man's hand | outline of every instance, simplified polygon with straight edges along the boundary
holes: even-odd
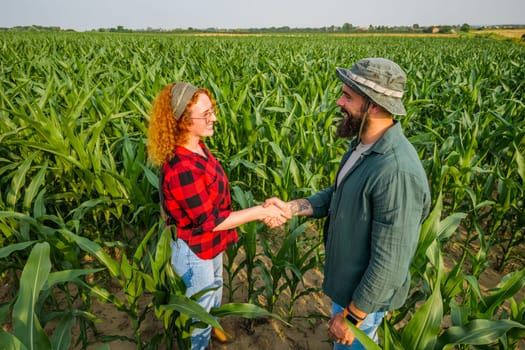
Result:
[[[277,206],[272,204],[268,205],[265,204],[259,207],[263,216],[260,220],[270,227],[273,228],[278,227],[284,224],[287,220],[287,213]]]
[[[264,202],[262,206],[265,207],[273,205],[282,210],[283,214],[286,219],[290,219],[294,216],[313,216],[313,209],[311,203],[305,198],[285,202],[278,198],[273,197],[268,199]],[[271,227],[277,227],[269,221],[263,220],[265,223]]]
[[[274,197],[266,200],[262,205],[264,208],[268,208],[274,206],[279,209],[283,213],[282,217],[277,220],[276,218],[268,217],[262,220],[265,224],[271,228],[274,228],[283,225],[286,221],[292,217],[292,215],[289,204],[276,197]]]
[[[334,315],[334,316],[329,322],[329,334],[332,339],[337,342],[346,345],[350,345],[354,342],[355,338],[354,334],[351,332],[350,328],[347,324],[342,312]]]
[[[283,211],[284,214],[287,219],[291,219],[293,215],[291,209],[290,202],[285,202],[280,199],[276,197],[273,197],[268,199],[263,203],[263,207],[267,207],[271,205],[274,205]]]

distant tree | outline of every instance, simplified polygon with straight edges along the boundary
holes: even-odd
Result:
[[[465,23],[460,27],[460,31],[463,32],[469,32],[471,30],[471,26],[469,24]]]
[[[439,33],[442,34],[448,34],[452,32],[452,27],[450,26],[443,26],[439,28]]]
[[[415,23],[417,24],[413,24],[412,27],[414,29],[419,29],[419,24]]]
[[[347,22],[345,22],[342,27],[342,31],[345,32],[350,32],[352,29],[352,24],[351,24]]]

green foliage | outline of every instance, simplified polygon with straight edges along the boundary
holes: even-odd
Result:
[[[55,272],[51,272],[50,245],[46,242],[34,244],[20,278],[20,286],[16,296],[16,301],[12,304],[13,333],[11,334],[1,329],[0,334],[1,345],[11,349],[69,349],[71,345],[71,330],[75,323],[77,316],[88,316],[74,310],[62,310],[53,314],[50,318],[60,318],[50,337],[44,331],[40,320],[50,319],[44,315],[41,306],[50,295],[46,292],[56,285],[70,283],[79,283],[79,277],[100,271],[100,269],[67,270]],[[7,303],[0,310],[0,321],[5,322],[11,304]],[[22,249],[21,244],[17,247]],[[4,253],[8,252],[4,249]]]
[[[471,30],[471,26],[467,23],[465,23],[460,27],[460,31],[463,32],[469,32]]]
[[[227,260],[225,266],[228,274],[229,299],[232,303],[235,290],[233,287],[233,280],[242,270],[246,270],[246,274],[248,298],[247,302],[256,303],[256,297],[255,284],[256,280],[254,270],[256,266],[257,234],[261,231],[262,223],[254,221],[246,224],[238,229],[239,237],[239,242],[235,245],[229,248],[226,252]],[[256,205],[251,191],[243,192],[239,186],[232,186],[232,199],[238,205],[238,209],[245,209]],[[242,261],[235,261],[241,247],[246,255]]]
[[[67,328],[79,321],[86,346],[85,327],[94,327],[88,294],[110,303],[133,318],[137,346],[143,342],[138,328],[146,312],[152,311],[164,321],[165,333],[178,334],[183,347],[192,328],[213,320],[189,298],[184,299],[184,286],[169,265],[169,232],[159,233],[158,176],[146,159],[146,133],[150,103],[163,86],[175,80],[187,80],[209,89],[219,103],[219,120],[214,137],[205,141],[224,166],[230,180],[234,204],[242,209],[274,195],[287,199],[306,196],[332,183],[347,142],[333,136],[340,117],[335,103],[341,87],[334,73],[336,66],[349,66],[360,57],[383,56],[398,62],[407,72],[408,80],[404,100],[408,114],[399,120],[422,160],[432,189],[433,212],[422,229],[420,244],[412,265],[413,287],[405,307],[393,313],[382,329],[386,348],[408,347],[410,343],[432,348],[499,343],[500,348],[512,348],[523,337],[524,303],[514,298],[523,287],[524,197],[525,191],[524,48],[521,44],[477,38],[359,37],[322,35],[241,37],[202,37],[194,36],[0,32],[0,272],[9,275],[22,297],[15,308],[17,333],[0,332],[0,343],[23,349],[36,341],[67,344]],[[293,321],[293,303],[314,290],[300,289],[306,271],[319,267],[323,252],[316,238],[307,237],[303,220],[289,223],[278,246],[265,241],[260,223],[247,224],[239,229],[240,242],[226,253],[230,300],[234,299],[233,279],[245,270],[250,280],[248,302],[263,294],[270,312],[284,290],[291,294],[290,303],[280,316]],[[60,329],[49,337],[37,326],[50,320],[41,310],[49,307],[53,287],[68,291],[67,284],[78,286],[78,294],[65,294],[70,304],[81,299],[82,309],[55,310]],[[507,274],[495,290],[483,292],[478,278],[490,265],[507,272],[511,266],[521,266],[514,274]],[[125,296],[120,300],[103,287],[81,281],[82,272],[96,273],[98,267],[105,268],[95,276],[116,279]],[[154,301],[144,309],[138,308],[138,300],[147,291],[154,294]],[[30,321],[18,314],[32,310],[32,333],[21,333],[22,325]],[[30,275],[42,293],[30,296],[26,291]],[[459,256],[447,257],[445,245],[459,249]],[[13,304],[0,309],[1,317],[15,313]],[[452,259],[456,266],[445,274],[444,259]],[[467,335],[488,331],[476,344]],[[162,333],[151,342],[152,347],[167,341]],[[37,260],[47,267],[38,272],[31,269]],[[260,272],[264,285],[256,285],[252,277]],[[451,327],[445,330],[441,321],[451,319]],[[185,312],[205,320],[196,323]],[[320,229],[322,222],[313,221],[312,229]],[[265,315],[259,308],[252,315]],[[244,306],[237,313],[246,316]],[[86,256],[97,260],[88,264]]]

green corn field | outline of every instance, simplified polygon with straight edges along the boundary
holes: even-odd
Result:
[[[0,280],[5,291],[0,302],[0,343],[8,349],[88,349],[98,316],[92,309],[94,299],[111,305],[128,316],[133,326],[133,337],[114,336],[138,348],[188,348],[190,331],[203,323],[220,327],[216,319],[229,316],[252,318],[269,317],[291,326],[295,323],[294,302],[311,297],[319,288],[303,288],[303,276],[309,271],[323,269],[324,253],[319,234],[324,221],[294,218],[277,232],[254,222],[239,228],[240,242],[226,252],[224,283],[229,302],[207,314],[192,298],[185,297],[185,285],[169,266],[171,232],[160,220],[158,193],[158,169],[151,166],[145,153],[149,109],[156,94],[168,83],[183,80],[209,89],[220,105],[215,135],[205,141],[228,173],[235,209],[246,208],[274,196],[287,200],[306,196],[331,184],[349,141],[335,138],[338,121],[336,102],[342,89],[334,68],[348,67],[362,57],[386,57],[398,63],[407,72],[408,82],[404,100],[408,115],[399,119],[424,164],[432,191],[432,212],[422,228],[419,246],[411,268],[413,284],[406,306],[391,313],[380,328],[383,349],[515,349],[525,346],[525,45],[516,42],[474,38],[301,35],[291,36],[206,36],[151,34],[83,33],[0,33]],[[479,279],[490,268],[502,276],[496,287],[485,291]],[[161,325],[155,335],[146,339],[140,329],[146,317],[155,317]],[[243,273],[248,297],[239,302],[236,280]],[[111,293],[110,285],[118,287],[124,298]],[[145,294],[153,296],[145,306],[140,302]],[[284,307],[276,307],[283,295],[288,296]],[[78,339],[71,336],[72,327],[80,329]]]

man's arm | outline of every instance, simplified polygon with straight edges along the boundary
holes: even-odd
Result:
[[[287,204],[289,209],[292,216],[309,216],[313,215],[313,209],[311,204],[307,199],[303,198],[301,199],[294,200],[287,202]]]

